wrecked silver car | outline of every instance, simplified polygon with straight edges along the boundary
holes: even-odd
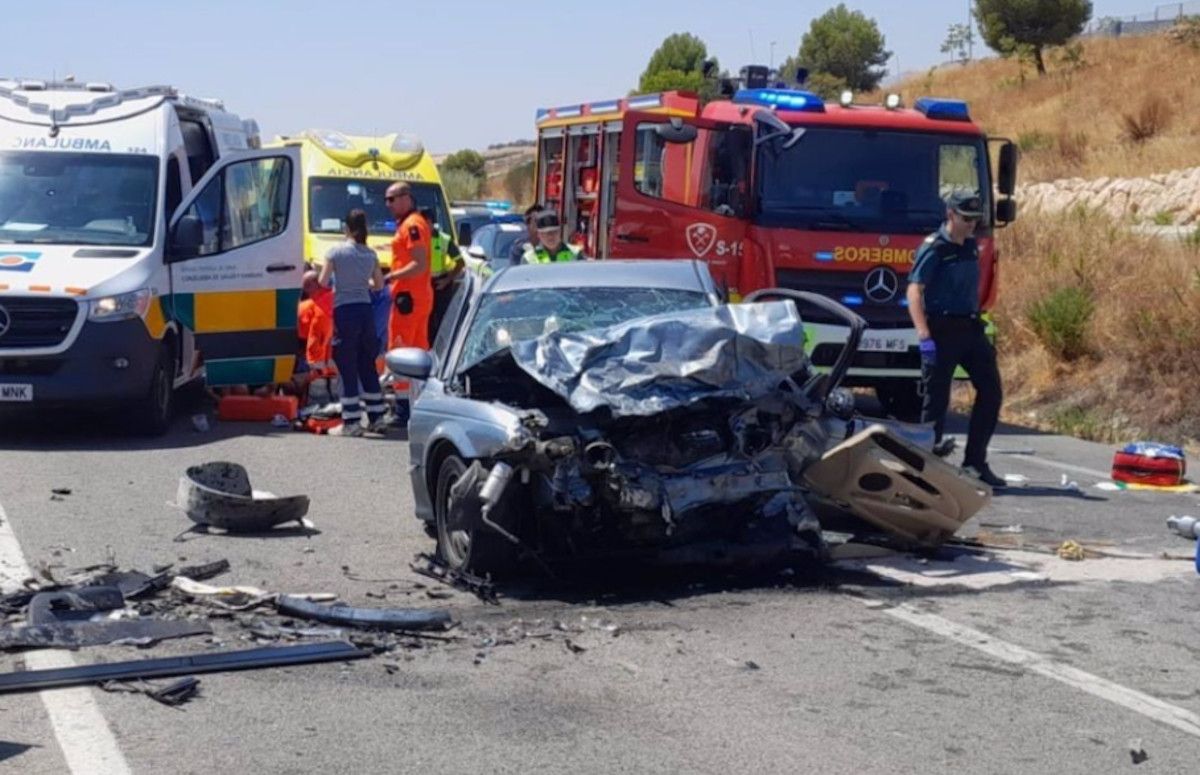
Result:
[[[853,396],[836,389],[866,324],[857,315],[825,297],[784,290],[761,292],[739,305],[723,305],[705,266],[697,261],[591,261],[505,269],[486,281],[469,277],[452,304],[432,351],[400,349],[387,354],[389,369],[417,381],[408,429],[417,515],[436,536],[440,556],[452,569],[499,574],[524,557],[543,565],[632,557],[679,563],[761,562],[820,559],[826,552],[819,513],[849,516],[855,533],[881,532],[908,546],[937,545],[985,504],[990,492],[892,429],[855,418]],[[800,306],[814,304],[845,319],[852,332],[841,357],[827,375],[813,370],[805,353]]]

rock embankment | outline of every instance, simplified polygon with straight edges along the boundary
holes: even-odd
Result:
[[[1018,198],[1022,209],[1046,212],[1060,212],[1080,207],[1104,212],[1113,218],[1180,226],[1200,225],[1200,166],[1142,178],[1102,178],[1092,179],[1072,178],[1025,185],[1018,188]]]

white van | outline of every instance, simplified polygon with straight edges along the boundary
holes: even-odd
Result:
[[[124,90],[97,83],[0,81],[0,410],[28,405],[121,404],[132,422],[152,433],[165,431],[176,388],[205,375],[210,385],[266,384],[291,378],[297,348],[296,317],[303,266],[299,156],[296,148],[259,149],[257,125],[225,111],[221,102],[185,97],[172,88],[156,86]]]

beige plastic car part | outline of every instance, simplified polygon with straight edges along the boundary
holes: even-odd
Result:
[[[991,489],[937,458],[892,434],[883,425],[873,425],[828,451],[805,471],[804,478],[814,491],[907,544],[925,546],[937,545],[952,535],[968,520],[990,501]]]

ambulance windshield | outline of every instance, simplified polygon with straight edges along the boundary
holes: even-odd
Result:
[[[99,245],[146,246],[152,244],[156,219],[158,159],[152,156],[90,153],[66,153],[54,151],[26,152],[0,152],[0,243],[43,243]]]
[[[308,191],[309,230],[314,233],[343,234],[345,216],[352,209],[363,209],[367,215],[370,234],[378,236],[392,235],[396,228],[395,220],[385,202],[386,189],[395,181],[386,179],[354,179],[330,177],[314,177],[309,180]],[[450,221],[440,186],[434,183],[412,182],[411,185],[418,209],[429,210],[442,232],[451,233]]]
[[[759,211],[757,222],[767,226],[853,231],[873,231],[921,234],[933,231],[946,214],[942,198],[952,190],[963,189],[978,193],[988,202],[987,157],[981,138],[884,131],[809,127],[801,139],[786,150],[781,141],[769,141],[760,146],[758,167]]]

